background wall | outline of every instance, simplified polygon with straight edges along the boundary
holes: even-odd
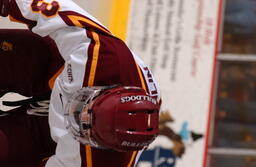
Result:
[[[160,134],[148,150],[142,153],[138,167],[161,167],[165,166],[172,167],[187,167],[192,165],[194,167],[205,167],[205,150],[208,140],[208,119],[211,107],[211,102],[213,87],[213,73],[214,73],[218,31],[217,32],[219,7],[222,0],[136,0],[132,0],[131,11],[129,19],[127,34],[127,44],[134,52],[142,58],[154,75],[160,88],[162,95],[162,111],[160,115]]]

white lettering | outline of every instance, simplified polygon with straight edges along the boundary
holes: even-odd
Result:
[[[123,146],[134,147],[143,147],[148,146],[151,142],[152,141],[147,142],[139,143],[132,142],[124,141],[120,144]]]
[[[137,96],[127,96],[121,97],[121,103],[125,103],[133,101],[142,101],[140,100],[144,101],[148,101],[154,104],[158,103],[155,101],[157,100],[149,96],[139,95]]]

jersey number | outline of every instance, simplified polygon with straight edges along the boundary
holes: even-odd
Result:
[[[44,0],[33,0],[33,1],[31,5],[32,11],[37,12],[39,12],[48,17],[50,17],[54,15],[58,12],[59,8],[60,7],[58,2],[57,1],[53,1],[50,3],[44,2]]]

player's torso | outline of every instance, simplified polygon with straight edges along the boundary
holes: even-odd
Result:
[[[48,83],[51,78],[58,70],[62,66],[63,62],[54,46],[50,39],[42,38],[32,33],[27,30],[0,30],[0,71],[1,80],[0,85],[0,96],[1,96],[8,92],[13,92],[21,94],[25,96],[32,96],[37,95],[48,92],[51,90]]]

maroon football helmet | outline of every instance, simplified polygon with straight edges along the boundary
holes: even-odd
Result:
[[[116,87],[89,87],[83,88],[76,93],[74,95],[69,101],[65,111],[67,126],[73,136],[79,141],[84,144],[88,144],[94,147],[113,150],[122,152],[140,150],[146,148],[156,137],[159,131],[158,127],[160,104],[156,99],[148,95],[142,88],[134,87],[127,87],[120,86]]]

